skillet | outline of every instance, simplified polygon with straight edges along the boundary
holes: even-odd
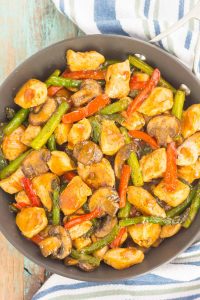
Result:
[[[33,55],[13,71],[4,82],[0,88],[0,97],[1,101],[0,114],[0,120],[5,120],[4,109],[7,106],[14,106],[13,99],[17,91],[24,82],[31,78],[37,78],[44,81],[55,69],[64,69],[66,62],[65,53],[68,48],[78,51],[95,50],[102,53],[107,59],[116,59],[125,60],[129,54],[140,53],[146,56],[148,63],[154,67],[158,67],[163,77],[168,81],[177,89],[181,83],[185,84],[191,89],[191,94],[187,98],[186,106],[199,102],[200,88],[200,83],[190,70],[181,63],[176,58],[157,47],[141,40],[115,35],[91,35],[87,36],[65,40],[50,46]],[[36,263],[46,268],[52,272],[67,277],[79,280],[90,281],[110,281],[139,276],[151,271],[155,268],[173,259],[181,252],[194,242],[198,235],[200,224],[200,211],[190,228],[186,230],[182,229],[179,233],[169,239],[165,240],[158,248],[154,248],[146,254],[145,259],[142,264],[136,265],[128,269],[118,271],[113,269],[106,265],[102,265],[97,269],[91,273],[86,273],[73,267],[66,267],[63,263],[57,260],[47,259],[42,256],[38,247],[31,242],[25,239],[18,230],[15,221],[14,215],[9,211],[8,204],[12,200],[12,196],[0,190],[0,230],[9,241],[24,255]]]

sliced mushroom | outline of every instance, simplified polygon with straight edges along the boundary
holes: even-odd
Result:
[[[96,81],[92,79],[86,79],[85,81],[84,79],[80,87],[80,90],[73,94],[70,99],[75,107],[78,107],[82,105],[87,103],[102,93],[102,90],[100,84]]]
[[[39,243],[39,246],[43,255],[46,257],[50,255],[54,258],[59,259],[63,259],[68,256],[71,252],[72,246],[72,242],[69,234],[67,230],[61,226],[56,226],[50,225],[52,226],[48,226],[48,237]]]
[[[131,152],[134,151],[136,152],[138,149],[137,144],[133,142],[134,143],[127,144],[120,148],[120,149],[117,153],[115,157],[114,168],[116,177],[119,178],[120,178],[121,170],[124,163],[129,157]]]
[[[102,152],[98,146],[98,145],[91,141],[83,141],[77,144],[76,144],[73,150],[73,155],[78,161],[84,165],[90,165],[94,163],[97,163],[101,161],[103,156]]]
[[[116,217],[112,217],[108,215],[107,215],[103,221],[100,228],[99,228],[94,232],[96,233],[94,233],[97,238],[102,238],[106,236],[106,235],[110,233],[113,228],[117,223],[117,219]]]
[[[181,126],[180,122],[175,116],[169,115],[162,115],[154,117],[150,120],[147,126],[147,131],[149,135],[155,137],[159,145],[164,146],[173,141],[173,138],[180,134],[181,130]]]
[[[110,163],[107,159],[103,158],[100,162],[92,164],[93,165],[84,166],[83,164],[79,163],[78,164],[78,173],[81,178],[92,188],[97,189],[100,187],[110,186],[113,187],[115,183],[115,179],[114,172]]]
[[[92,265],[86,262],[81,262],[81,260],[78,264],[78,267],[82,270],[86,272],[90,272],[94,271],[97,267],[97,266]]]
[[[25,176],[31,178],[45,173],[48,172],[49,168],[47,164],[51,156],[50,151],[46,149],[42,149],[40,150],[36,150],[31,152],[24,160],[22,164],[22,170]]]
[[[48,222],[45,212],[44,208],[34,207],[28,207],[30,208],[25,208],[18,213],[16,217],[16,224],[22,233],[22,234],[28,238],[32,238],[33,236],[37,234],[41,231],[47,226]]]
[[[38,125],[42,125],[48,121],[48,120],[56,110],[58,105],[56,100],[53,98],[48,97],[46,101],[42,105],[35,107],[29,115],[29,123],[35,126]]]
[[[92,211],[96,208],[98,207],[104,212],[111,216],[115,216],[119,208],[119,203],[118,205],[119,199],[119,197],[117,191],[110,187],[103,187],[105,188],[100,188],[96,191],[93,194],[90,198],[89,201],[89,207],[90,211]]]

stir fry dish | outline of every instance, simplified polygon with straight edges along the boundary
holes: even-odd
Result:
[[[200,104],[195,104],[184,110],[186,94],[182,89],[177,90],[161,76],[160,70],[155,69],[134,55],[130,56],[124,61],[106,60],[104,56],[96,51],[76,52],[70,49],[66,53],[67,64],[64,70],[55,70],[45,82],[35,79],[28,80],[17,93],[13,101],[21,108],[17,111],[10,107],[5,110],[7,121],[0,126],[1,140],[0,165],[0,186],[5,192],[13,195],[13,202],[8,205],[16,217],[16,225],[23,236],[35,245],[44,257],[62,260],[66,266],[76,266],[85,271],[91,271],[98,267],[101,262],[119,270],[127,268],[143,262],[145,253],[151,248],[159,246],[162,241],[178,233],[182,227],[188,229],[196,216],[200,206],[200,130]]]

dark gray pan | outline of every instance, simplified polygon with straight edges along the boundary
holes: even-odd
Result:
[[[175,58],[169,54],[154,46],[142,41],[125,37],[109,35],[91,35],[60,42],[40,51],[28,59],[16,69],[12,73],[5,81],[0,88],[0,99],[1,103],[0,114],[0,120],[4,120],[4,108],[8,105],[13,105],[13,99],[16,92],[22,84],[31,78],[38,78],[44,80],[54,69],[59,68],[63,69],[66,63],[65,52],[68,48],[81,51],[96,49],[108,58],[119,59],[126,59],[129,54],[138,53],[144,54],[151,65],[159,68],[163,76],[177,88],[181,83],[185,83],[192,91],[188,99],[187,105],[199,102],[200,96],[200,83],[191,72],[181,63]],[[34,262],[57,274],[71,278],[88,281],[108,281],[139,276],[169,261],[195,241],[200,228],[200,212],[189,230],[182,230],[175,236],[166,240],[157,248],[152,249],[146,256],[143,263],[121,271],[115,270],[103,264],[96,270],[91,273],[85,273],[73,267],[65,267],[63,263],[56,260],[48,259],[42,257],[37,246],[27,240],[21,235],[16,226],[14,215],[9,212],[8,207],[8,202],[14,198],[0,190],[0,229],[5,236],[17,249]]]

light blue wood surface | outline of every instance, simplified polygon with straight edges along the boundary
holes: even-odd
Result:
[[[61,40],[77,36],[82,34],[72,22],[58,12],[50,0],[0,0],[0,59],[1,63],[0,72],[0,84],[13,69],[28,57],[39,50],[49,45]],[[0,257],[0,265],[5,267],[0,272],[1,277],[0,290],[0,300],[29,300],[35,292],[41,285],[45,279],[46,273],[44,269],[34,264],[27,259],[22,257],[5,239],[1,234],[0,237],[0,245],[4,255]],[[23,275],[24,268],[24,277]]]

